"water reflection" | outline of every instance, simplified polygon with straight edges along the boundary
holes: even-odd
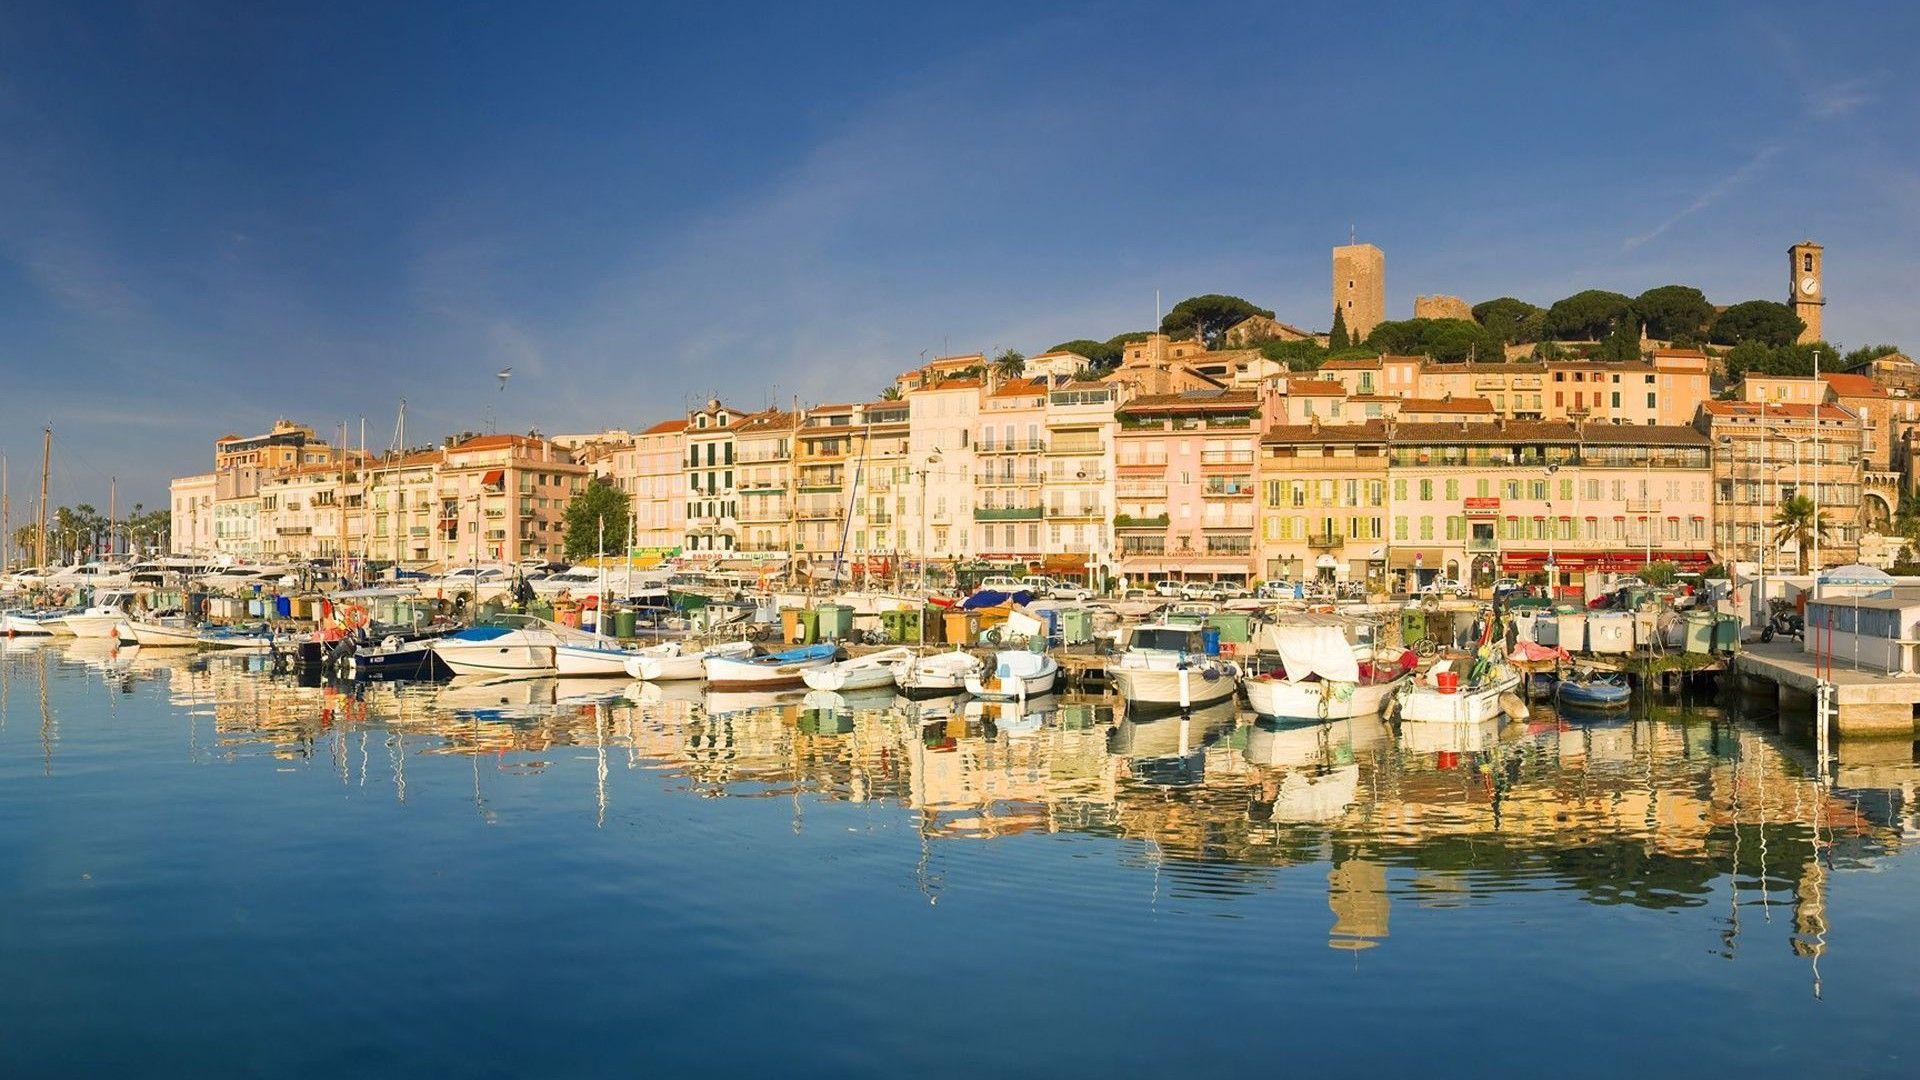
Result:
[[[1360,720],[1292,727],[1253,721],[1228,702],[1184,715],[1131,716],[1108,701],[1050,697],[1022,703],[899,699],[889,692],[714,694],[688,684],[628,684],[598,680],[457,681],[443,685],[300,686],[267,673],[260,658],[115,650],[100,642],[10,641],[0,664],[0,724],[19,723],[31,701],[46,772],[58,769],[61,721],[47,702],[50,679],[98,677],[108,696],[163,694],[186,720],[186,752],[192,761],[322,761],[347,785],[389,785],[394,799],[407,800],[409,758],[468,755],[473,806],[490,823],[510,812],[497,793],[523,775],[590,761],[596,825],[604,826],[623,771],[701,798],[792,799],[796,829],[810,800],[897,805],[920,838],[915,880],[934,897],[952,869],[940,864],[947,847],[1029,834],[1087,838],[1119,845],[1120,859],[1154,874],[1154,887],[1228,897],[1273,887],[1282,868],[1323,866],[1330,947],[1366,950],[1387,941],[1396,904],[1441,908],[1496,905],[1507,892],[1558,891],[1592,904],[1684,909],[1722,902],[1714,948],[1733,957],[1756,926],[1774,926],[1795,952],[1816,962],[1825,948],[1831,875],[1896,855],[1914,835],[1912,743],[1843,743],[1830,783],[1817,782],[1809,750],[1770,718],[1740,719],[1715,706],[1661,707],[1596,718],[1545,715],[1469,726]]]

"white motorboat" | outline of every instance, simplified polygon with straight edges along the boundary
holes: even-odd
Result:
[[[103,592],[98,594],[94,603],[79,612],[69,614],[64,621],[67,630],[77,637],[87,639],[103,639],[116,637],[119,625],[129,616],[127,609],[132,599],[132,594],[123,592]]]
[[[966,677],[966,688],[970,694],[982,699],[1019,701],[1053,692],[1060,670],[1057,661],[1049,655],[1023,650],[1002,650],[996,654],[992,673],[989,677],[984,671]]]
[[[64,620],[71,612],[65,609],[37,611],[30,610],[9,612],[5,617],[4,631],[11,636],[53,636],[57,627],[64,626]]]
[[[198,642],[204,647],[234,650],[271,650],[276,638],[269,627],[256,627],[223,627],[205,628],[200,631]]]
[[[705,679],[704,661],[708,656],[738,658],[752,656],[753,645],[745,640],[714,645],[704,650],[688,650],[682,642],[669,642],[634,650],[625,661],[625,671],[632,678],[646,682],[686,681]]]
[[[554,652],[555,668],[560,676],[585,676],[628,677],[628,661],[636,655],[637,650],[622,646],[613,638],[600,638],[596,641],[569,641],[557,643]]]
[[[907,696],[943,696],[964,692],[969,678],[980,676],[986,666],[982,660],[968,652],[956,650],[927,656],[911,656],[895,664],[893,673],[896,685]]]
[[[703,667],[710,689],[718,691],[759,691],[801,687],[804,682],[804,672],[829,666],[838,651],[838,645],[829,643],[802,647],[760,656],[738,657],[708,655],[703,658]]]
[[[1167,707],[1186,709],[1228,699],[1237,692],[1241,675],[1235,664],[1207,654],[1201,626],[1159,622],[1135,627],[1125,649],[1108,671],[1121,696],[1133,707],[1149,709]]]
[[[849,691],[893,686],[894,677],[893,666],[912,657],[912,651],[903,647],[884,650],[802,673],[803,680],[808,687],[821,691]]]
[[[1400,718],[1405,721],[1479,724],[1499,717],[1504,711],[1501,697],[1510,693],[1520,684],[1521,676],[1518,670],[1506,664],[1497,664],[1476,682],[1466,686],[1464,677],[1455,682],[1454,660],[1441,660],[1420,679],[1407,682],[1400,690],[1397,697]]]
[[[434,653],[455,675],[530,675],[554,672],[555,652],[559,639],[543,621],[529,617],[517,617],[513,623],[496,623],[470,626],[437,639],[432,646]]]
[[[121,641],[130,641],[142,647],[197,647],[202,643],[199,629],[189,624],[184,617],[164,617],[150,616],[143,618],[128,616],[119,624],[118,635]]]

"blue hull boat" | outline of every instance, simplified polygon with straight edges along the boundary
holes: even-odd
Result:
[[[1622,708],[1630,704],[1631,690],[1621,676],[1612,675],[1583,679],[1569,677],[1561,679],[1557,687],[1556,698],[1559,703],[1571,707],[1591,709]]]

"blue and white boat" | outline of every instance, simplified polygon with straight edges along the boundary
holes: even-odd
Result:
[[[838,645],[829,643],[797,648],[755,657],[735,657],[708,655],[702,659],[710,689],[720,691],[758,691],[801,687],[804,682],[804,672],[832,665],[838,650]]]
[[[470,626],[437,639],[431,647],[436,656],[456,675],[534,675],[554,672],[557,637],[538,619],[529,619],[523,624],[519,620]]]
[[[1569,672],[1558,681],[1555,700],[1561,705],[1587,709],[1624,708],[1630,704],[1631,690],[1624,677],[1616,673]]]

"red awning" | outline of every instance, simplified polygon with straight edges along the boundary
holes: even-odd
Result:
[[[1559,551],[1554,554],[1553,561],[1559,569],[1573,571],[1620,572],[1642,569],[1648,562],[1645,550],[1624,550],[1597,551]],[[1528,571],[1542,569],[1548,560],[1547,552],[1539,550],[1501,552],[1501,567],[1507,571]],[[1653,554],[1653,562],[1669,561],[1674,563],[1684,570],[1701,570],[1713,564],[1709,553],[1694,551],[1673,552],[1656,550]]]
[[[484,487],[494,489],[504,489],[505,471],[501,469],[493,469],[484,474],[482,483]]]

